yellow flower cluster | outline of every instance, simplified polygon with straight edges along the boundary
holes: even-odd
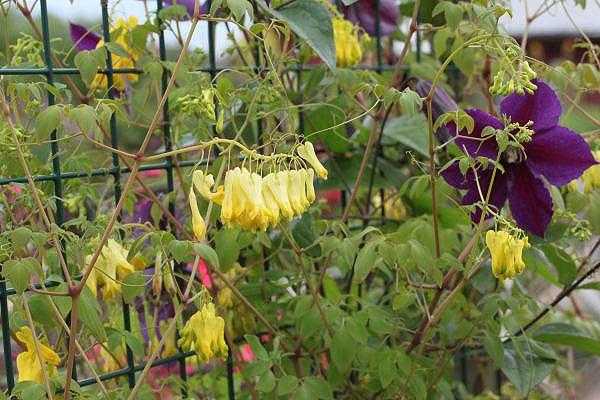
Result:
[[[492,267],[492,271],[495,276],[500,279],[511,279],[522,272],[525,266],[522,256],[523,249],[530,247],[527,237],[520,239],[514,237],[505,231],[493,231],[491,230],[486,233],[486,244],[491,253]]]
[[[220,220],[223,224],[238,226],[247,230],[265,230],[269,227],[277,225],[281,219],[290,219],[305,212],[316,197],[313,181],[315,173],[323,179],[327,178],[327,171],[320,162],[311,143],[307,142],[297,148],[298,155],[308,163],[312,168],[303,168],[295,170],[288,170],[270,173],[264,177],[245,168],[236,167],[225,174],[224,183],[213,192],[214,178],[199,170],[195,171],[193,177],[193,186],[198,193],[205,198],[221,206]],[[206,232],[206,226],[198,211],[195,195],[191,189],[190,194],[190,206],[192,210],[192,224],[195,235],[198,240],[202,240]]]
[[[214,304],[208,303],[203,306],[201,310],[196,312],[186,323],[184,327],[180,332],[179,346],[186,351],[195,351],[198,357],[204,362],[208,361],[214,357],[219,357],[224,358],[227,354],[228,348],[224,340],[224,328],[225,324],[223,318],[216,315]]]
[[[117,19],[111,31],[111,41],[121,46],[127,53],[129,57],[124,57],[115,53],[111,53],[112,64],[114,69],[134,68],[137,59],[141,56],[141,51],[131,48],[127,38],[135,27],[139,24],[136,16],[131,16],[126,19],[122,18]],[[138,80],[138,74],[128,73],[115,73],[113,76],[113,83],[115,88],[121,92],[125,89],[127,81],[134,82]],[[92,88],[107,88],[107,76],[104,74],[96,74],[91,85]],[[97,43],[96,48],[104,47],[104,41],[102,39]]]
[[[350,22],[342,18],[333,18],[333,29],[336,52],[336,63],[338,67],[346,67],[358,64],[362,59],[363,54],[358,35],[358,28]]]
[[[600,164],[596,164],[585,171],[581,177],[584,185],[584,192],[588,193],[597,188],[600,188]],[[593,153],[596,160],[600,162],[600,151],[596,151]]]
[[[15,334],[16,338],[25,346],[26,351],[20,353],[17,357],[16,361],[19,374],[18,379],[19,382],[28,381],[33,381],[41,384],[45,383],[42,368],[46,369],[49,377],[55,375],[57,370],[56,368],[60,362],[60,358],[56,352],[49,347],[43,344],[38,342],[40,354],[44,361],[43,366],[37,355],[36,347],[32,331],[27,327],[21,327]]]
[[[128,251],[113,239],[109,239],[103,248],[95,265],[86,282],[87,286],[96,297],[99,286],[102,288],[102,297],[106,300],[115,298],[121,291],[121,286],[119,282],[124,280],[128,275],[136,270],[133,264],[127,260]],[[91,261],[92,255],[86,256],[86,263],[88,266]]]

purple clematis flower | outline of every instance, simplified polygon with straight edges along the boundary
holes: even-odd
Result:
[[[351,5],[343,8],[344,15],[347,19],[360,26],[369,34],[373,36],[377,35],[377,0],[359,0]],[[399,14],[399,8],[394,0],[379,0],[379,21],[380,25],[379,36],[386,36],[392,33],[397,27],[397,22]]]
[[[489,205],[498,210],[502,208],[507,199],[514,219],[521,228],[542,238],[553,214],[553,203],[545,182],[557,186],[562,186],[582,175],[585,170],[597,163],[594,158],[587,143],[580,135],[558,124],[561,113],[560,101],[553,89],[541,80],[535,80],[538,89],[532,94],[521,95],[511,94],[501,102],[501,113],[522,126],[530,122],[533,133],[531,141],[522,143],[524,151],[510,146],[500,157],[499,161],[505,169],[505,173],[496,172],[490,194]],[[482,139],[482,131],[489,126],[496,129],[504,129],[504,125],[500,120],[480,110],[472,109],[465,111],[474,119],[474,131],[470,134],[462,130],[454,141],[470,158],[483,157],[495,160],[500,152],[494,135]],[[485,196],[489,188],[493,169],[479,170],[476,174],[470,169],[464,176],[460,171],[457,161],[441,173],[451,186],[467,191],[462,200],[462,204],[467,205],[475,204],[481,200],[476,182]],[[479,222],[482,210],[478,209],[471,216],[474,222]],[[456,132],[455,123],[448,123],[449,132]]]
[[[70,36],[77,50],[79,51],[94,50],[101,39],[97,34],[80,25],[74,23],[70,23]]]

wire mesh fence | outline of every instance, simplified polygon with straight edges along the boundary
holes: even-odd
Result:
[[[62,226],[65,221],[65,182],[75,179],[102,177],[112,178],[115,206],[121,197],[123,179],[131,170],[131,166],[124,165],[116,153],[112,154],[111,166],[84,171],[65,171],[58,132],[53,129],[49,138],[52,166],[51,173],[32,177],[35,182],[51,183],[54,200],[54,217],[57,225]],[[53,33],[50,28],[47,0],[39,0],[39,24],[41,28],[41,40],[43,47],[43,67],[22,68],[0,67],[0,76],[43,77],[50,87],[62,81],[64,77],[80,75],[79,68],[56,65],[52,44]],[[15,386],[15,366],[12,356],[9,299],[16,294],[15,288],[7,287],[7,281],[0,279],[0,311],[6,387],[9,393]],[[136,376],[147,364],[142,360],[136,360],[130,346],[126,344],[126,367],[100,375],[101,381],[127,377],[129,387],[133,388],[136,382]],[[355,68],[385,73],[394,67],[384,59],[384,51],[380,29],[380,2],[375,0],[375,59],[373,63]],[[208,26],[208,46],[207,63],[197,70],[210,74],[211,79],[230,66],[224,65],[217,66],[216,21],[200,21]],[[168,156],[163,162],[141,164],[140,171],[155,170],[164,170],[167,192],[175,191],[175,171],[174,160]],[[98,71],[107,78],[107,87],[112,88],[115,77],[121,74],[143,74],[142,68],[114,68],[113,53],[106,51],[106,67]],[[101,0],[96,2],[90,2],[90,7],[97,7],[101,18],[102,38],[106,44],[111,41],[110,22],[111,18],[108,1]],[[194,352],[180,352],[172,356],[155,360],[152,365],[179,364],[179,376],[185,381],[188,377],[186,370],[186,359],[194,355]],[[168,99],[163,106],[161,127],[163,145],[166,152],[173,149]],[[119,129],[116,116],[112,113],[109,125],[110,146],[118,150],[122,145],[121,140],[124,133]],[[234,362],[230,348],[226,364],[229,399],[235,399]],[[168,61],[164,26],[159,21],[158,44],[158,54],[161,61]],[[129,304],[122,302],[123,325],[125,330],[132,332],[132,311]],[[319,67],[312,65],[298,65],[290,69],[296,76],[296,84],[298,88],[302,83],[303,73]],[[27,182],[27,176],[0,177],[0,186]],[[74,376],[80,386],[95,385],[97,380],[93,377],[82,377],[75,368]],[[169,78],[169,70],[163,69],[161,84],[161,97],[165,93]],[[48,107],[56,103],[54,90],[48,89],[46,93]],[[177,162],[178,167],[189,167],[196,164],[198,160],[181,160]],[[106,92],[107,99],[115,99],[118,95],[113,88]],[[416,46],[417,62],[420,56],[420,39],[417,31]],[[381,151],[378,147],[374,153],[373,172]],[[260,63],[260,54],[256,54],[256,72],[264,68]],[[300,132],[304,126],[304,113],[300,110],[299,121]],[[156,0],[157,14],[165,5],[162,0]],[[169,204],[170,213],[176,213],[172,199]],[[346,206],[345,191],[342,191],[342,207]],[[257,126],[257,138],[261,137],[261,122]],[[46,282],[46,287],[56,286],[57,282]],[[182,388],[182,396],[186,397],[186,390]]]

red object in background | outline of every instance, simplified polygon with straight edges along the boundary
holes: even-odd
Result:
[[[248,343],[246,343],[241,346],[240,347],[240,353],[241,357],[244,362],[250,362],[254,360],[255,356],[251,347]]]
[[[334,189],[336,190],[330,190],[322,193],[320,197],[324,198],[329,206],[334,207],[340,204],[342,196],[342,194],[340,190]]]
[[[198,274],[198,278],[204,286],[208,289],[212,289],[213,287],[213,280],[208,268],[208,266],[204,260],[200,259],[197,272]]]
[[[142,177],[149,178],[158,178],[162,176],[163,170],[159,169],[149,169],[151,170],[142,171],[139,173]]]

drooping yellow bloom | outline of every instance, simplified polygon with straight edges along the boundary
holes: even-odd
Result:
[[[219,187],[216,192],[211,192],[214,181],[212,175],[205,175],[199,171],[195,171],[193,180],[198,191],[205,199],[212,200],[221,205],[221,222],[226,225],[235,225],[247,230],[265,230],[269,227],[277,225],[281,219],[290,219],[305,212],[316,197],[313,182],[315,173],[313,169],[307,169],[289,170],[270,173],[263,177],[244,168],[237,167],[225,173],[224,185]],[[327,172],[319,162],[318,164],[325,172],[325,176]],[[308,155],[312,148],[310,145]]]
[[[344,67],[356,65],[361,61],[363,53],[360,44],[360,40],[358,34],[358,28],[350,22],[342,18],[333,18],[333,29],[336,52],[336,63],[338,67]]]
[[[216,192],[212,192],[211,189],[214,185],[214,179],[212,175],[205,175],[203,171],[199,170],[195,170],[193,174],[192,181],[195,188],[203,197],[214,202],[216,204],[220,205],[223,203],[224,193],[224,188],[221,184],[218,188]]]
[[[201,310],[196,312],[186,323],[184,327],[180,332],[179,346],[186,351],[195,351],[198,357],[205,362],[215,357],[226,357],[228,348],[224,339],[224,331],[225,323],[222,317],[216,315],[214,304],[208,303],[203,306]]]
[[[490,231],[486,232],[486,244],[491,253],[492,265],[492,271],[495,276],[500,279],[511,279],[522,272],[525,266],[522,256],[523,249],[529,247],[528,238],[520,239],[514,237],[505,231]]]
[[[192,227],[196,241],[201,241],[205,239],[206,235],[206,225],[204,220],[200,213],[196,197],[193,186],[190,190],[188,198],[191,210],[192,222]]]
[[[302,145],[298,145],[297,152],[300,157],[309,163],[309,164],[314,170],[319,178],[327,180],[328,172],[319,160],[315,152],[314,147],[312,143],[307,141]]]
[[[116,298],[121,291],[121,285],[119,282],[123,281],[127,276],[137,269],[127,260],[128,251],[113,239],[109,239],[103,248],[97,261],[89,277],[86,281],[86,285],[96,297],[98,288],[102,286],[102,297],[106,300]],[[91,262],[92,256],[88,255],[85,260],[87,266]]]
[[[44,363],[37,357],[36,346],[32,332],[29,327],[21,327],[15,334],[18,340],[24,345],[26,350],[18,355],[16,361],[19,374],[18,379],[19,382],[26,381],[33,381],[41,384],[44,382],[43,367],[47,372],[49,378],[56,374],[56,368],[60,362],[60,358],[57,353],[49,347],[43,344],[38,342],[39,351]]]
[[[126,19],[122,18],[117,19],[111,31],[111,41],[119,45],[129,55],[125,57],[115,53],[111,53],[112,64],[114,69],[130,68],[134,68],[137,60],[142,55],[140,51],[135,49],[130,46],[128,38],[133,30],[138,24],[138,20],[136,16],[131,16]],[[135,82],[138,78],[138,74],[128,73],[115,73],[113,76],[113,83],[115,88],[120,91],[124,90],[126,86],[126,81]],[[92,88],[107,88],[107,74],[96,74],[91,85]],[[96,48],[104,47],[104,41],[102,39],[97,43]]]
[[[584,192],[588,193],[597,188],[600,188],[600,164],[596,164],[585,171],[582,176],[582,180],[584,185]],[[596,151],[593,153],[596,160],[600,162],[600,151]]]

